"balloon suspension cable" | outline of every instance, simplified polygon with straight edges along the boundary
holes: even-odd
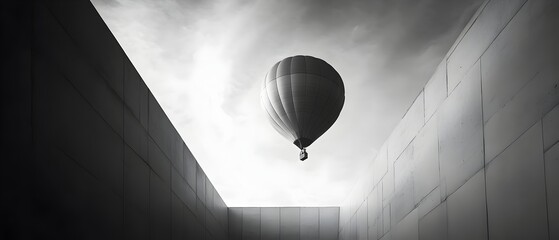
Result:
[[[299,156],[301,161],[303,161],[307,159],[308,157],[308,153],[306,152],[306,148],[303,147],[301,142],[299,139],[298,143],[299,141],[299,144],[301,151]]]

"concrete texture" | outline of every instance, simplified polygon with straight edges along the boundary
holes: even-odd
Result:
[[[2,63],[2,123],[1,214],[8,221],[0,226],[2,239],[262,239],[559,239],[559,193],[558,188],[559,160],[559,94],[557,89],[559,57],[558,2],[550,0],[487,1],[475,15],[389,138],[382,147],[341,207],[270,207],[228,208],[160,106],[91,4],[86,0],[70,1],[32,0],[6,3],[2,9],[2,49],[7,60]]]
[[[39,0],[2,4],[2,49],[7,51],[6,59],[14,59],[2,65],[2,132],[2,149],[5,154],[2,169],[2,216],[9,220],[1,227],[1,239],[26,239],[30,238],[69,239],[228,239],[228,214],[227,207],[192,155],[171,123],[111,33],[89,1],[45,1]]]
[[[556,29],[559,22],[559,3],[549,0],[522,0],[516,1],[490,0],[483,4],[442,62],[376,157],[340,208],[340,239],[557,239],[557,155],[559,93],[557,89],[559,56],[559,33]],[[362,220],[363,202],[367,202],[367,218]],[[368,231],[368,238],[362,238],[360,232]]]
[[[339,207],[233,207],[229,209],[229,239],[233,240],[262,239],[278,239],[285,240],[312,239],[321,240],[338,239],[338,235],[337,230],[339,225],[338,221],[339,213]],[[364,234],[366,240],[366,231]],[[365,220],[367,215],[364,215]]]

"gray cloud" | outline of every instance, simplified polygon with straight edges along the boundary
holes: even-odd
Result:
[[[332,0],[284,1],[214,1],[146,0],[142,1],[122,0],[92,0],[94,4],[215,185],[229,205],[337,205],[350,190],[356,172],[368,164],[435,69],[481,1],[431,0],[338,1]],[[346,87],[346,103],[338,120],[331,129],[309,148],[310,159],[302,165],[297,159],[297,149],[276,133],[268,123],[259,105],[260,84],[269,68],[277,61],[296,54],[311,55],[324,59],[336,68],[344,80]]]

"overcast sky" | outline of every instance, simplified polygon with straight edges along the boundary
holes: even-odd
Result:
[[[367,166],[422,88],[479,5],[482,0],[425,0],[313,1],[191,0],[91,0],[131,60],[228,206],[338,206],[349,193],[358,173]],[[309,157],[304,163],[298,160],[299,149],[285,139],[270,125],[260,104],[260,86],[267,72],[277,62],[292,55],[311,55],[325,60],[339,72],[345,84],[345,105],[336,123],[308,149]]]

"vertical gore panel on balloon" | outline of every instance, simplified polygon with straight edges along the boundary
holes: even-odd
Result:
[[[304,127],[302,135],[312,140],[311,127],[315,124],[318,106],[317,103],[322,101],[321,98],[325,97],[324,93],[321,91],[321,87],[320,82],[324,80],[317,75],[313,75],[307,74],[306,77],[306,87],[308,96],[310,100],[310,112],[308,113],[308,117],[305,124],[305,129]]]
[[[326,126],[322,126],[326,129],[324,131],[328,130],[334,123],[337,119],[340,113],[344,103],[345,99],[344,93],[338,89],[337,88],[337,92],[332,100],[331,104],[331,108],[328,108],[329,111],[327,121],[325,122]]]
[[[282,120],[278,114],[276,110],[272,105],[272,101],[270,100],[270,96],[268,95],[268,91],[263,91],[261,95],[261,99],[262,105],[265,109],[268,114],[269,119],[275,123],[275,124],[283,129],[282,131],[286,133],[286,134],[290,134],[289,128],[287,126]]]
[[[334,98],[331,98],[329,105],[333,106],[329,108],[326,108],[322,115],[324,117],[322,121],[318,126],[316,131],[315,132],[319,134],[316,138],[320,137],[323,134],[334,124],[338,117],[340,112],[341,106],[342,105],[343,105],[344,98],[339,96]]]
[[[321,85],[325,86],[323,90],[327,96],[327,100],[322,104],[321,109],[317,116],[319,120],[315,122],[316,124],[313,128],[312,133],[316,134],[316,138],[320,137],[324,132],[326,132],[335,121],[339,114],[341,107],[340,103],[344,104],[343,103],[343,95],[337,86],[333,82],[327,81],[323,81]]]
[[[265,77],[264,80],[261,85],[261,90],[264,89],[265,89],[267,81],[268,82],[272,80],[269,80],[269,78],[270,72],[268,72]]]
[[[271,104],[274,110],[283,124],[291,131],[289,131],[293,136],[297,136],[293,130],[293,126],[286,113],[279,95],[278,88],[276,83],[275,81],[268,84],[268,85],[266,89]]]
[[[280,77],[276,80],[278,88],[279,97],[281,101],[283,107],[291,124],[291,126],[297,137],[300,136],[299,127],[293,99],[291,79],[291,75],[289,75]]]
[[[277,69],[276,78],[280,78],[279,77],[291,74],[291,59],[293,58],[286,58],[280,62]]]
[[[295,56],[292,58],[291,65],[291,69],[290,73],[292,74],[297,73],[305,73],[306,71],[306,64],[305,57],[303,56]]]
[[[306,93],[306,81],[305,74],[292,74],[291,77],[291,83],[292,97],[294,104],[295,110],[297,113],[304,112],[309,112],[312,110],[312,106],[308,103],[312,101]]]
[[[319,76],[320,74],[320,63],[316,58],[308,56],[305,56],[306,64],[306,68],[307,74],[311,74]]]
[[[332,79],[332,74],[330,70],[331,67],[330,66],[328,63],[321,59],[317,58],[319,66],[320,66],[320,76],[322,76],[327,79]]]
[[[306,122],[307,122],[310,111],[312,111],[312,101],[313,99],[306,94],[306,77],[305,79],[306,74],[292,74],[291,77],[291,82],[292,94],[296,116],[297,123],[299,127],[299,138],[303,135],[301,131],[307,127]]]
[[[274,65],[270,70],[267,75],[266,78],[265,82],[266,84],[276,79],[277,77],[277,71],[279,64],[279,62],[275,64]]]
[[[270,116],[268,119],[273,128],[281,135],[288,139],[292,139],[293,141],[296,140],[291,138],[293,138],[290,133],[285,132]]]
[[[273,107],[270,102],[267,95],[267,92],[262,92],[261,97],[262,106],[265,110],[267,114],[269,120],[274,128],[283,136],[289,139],[291,139],[291,135],[287,129],[285,125],[281,120],[273,108]]]
[[[302,106],[300,112],[300,122],[302,125],[302,129],[301,136],[308,139],[312,139],[310,135],[310,129],[313,124],[312,120],[314,108],[314,104],[315,104],[318,92],[317,91],[317,81],[319,81],[318,76],[314,75],[306,74],[305,77],[305,93],[304,91],[305,96],[304,101],[300,102]]]
[[[339,74],[336,72],[334,68],[329,65],[329,64],[322,60],[320,60],[321,75],[325,77],[328,80],[332,82],[338,86],[340,85],[340,81],[339,83],[340,78]]]
[[[322,113],[324,108],[327,106],[330,97],[327,91],[328,89],[326,86],[329,81],[321,77],[317,76],[311,81],[317,85],[315,87],[316,91],[316,96],[312,106],[313,110],[311,114],[308,132],[310,139],[315,140],[323,133],[318,133],[318,128],[321,123],[323,119]]]

